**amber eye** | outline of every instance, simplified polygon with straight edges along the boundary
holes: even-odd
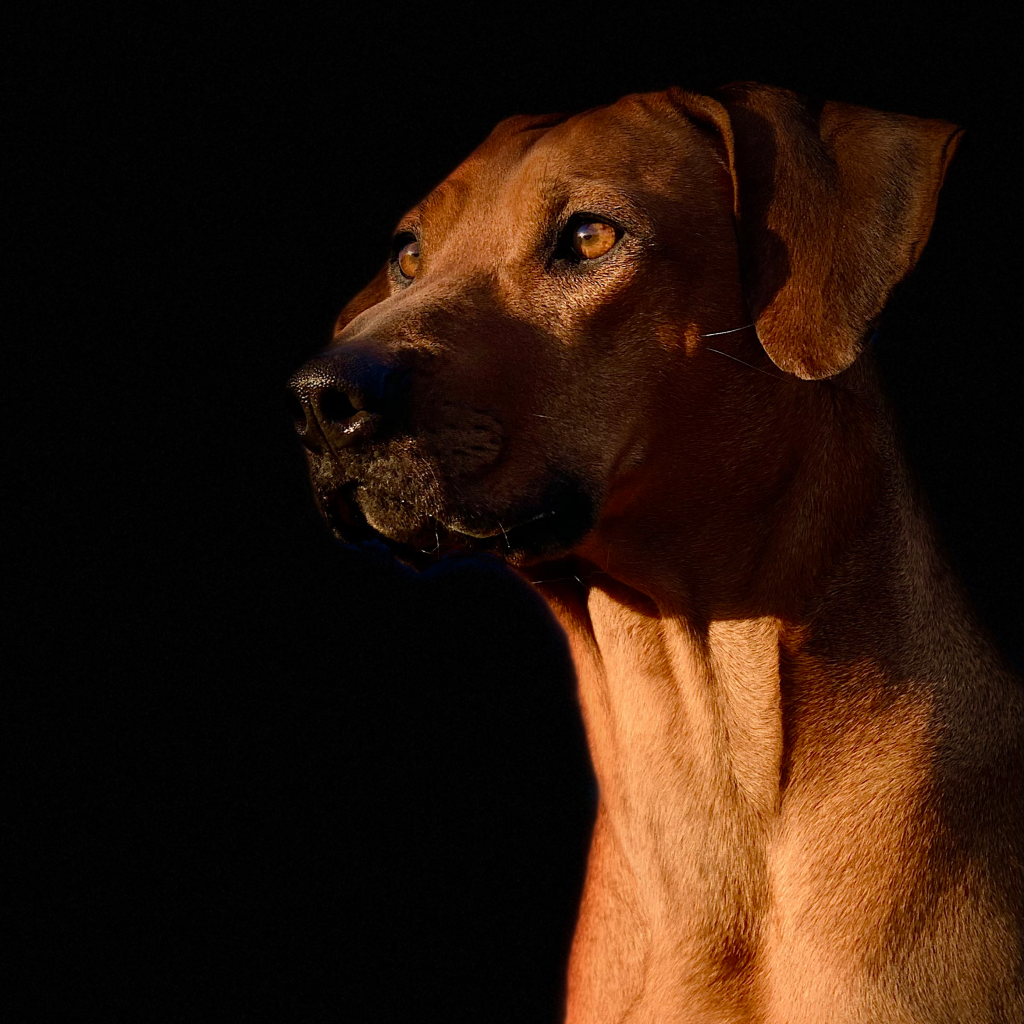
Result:
[[[573,232],[571,239],[572,249],[583,259],[594,259],[604,255],[613,247],[618,237],[616,229],[610,224],[599,221],[587,221],[578,225]]]
[[[400,272],[407,279],[413,279],[417,273],[420,256],[420,243],[414,239],[405,244],[398,252],[397,261]]]

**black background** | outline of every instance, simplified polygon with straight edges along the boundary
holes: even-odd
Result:
[[[394,6],[315,18],[294,10],[96,15],[90,22],[44,7],[15,47],[13,252],[28,278],[12,290],[16,318],[7,348],[9,615],[16,693],[9,750],[15,796],[6,831],[17,861],[8,887],[25,1001],[11,1020],[160,1020],[555,1021],[594,801],[565,645],[540,600],[496,563],[461,561],[417,578],[382,555],[337,546],[317,518],[280,394],[287,375],[324,344],[336,311],[380,266],[394,222],[508,115],[580,109],[672,83],[699,90],[746,78],[879,108],[948,119],[969,129],[943,191],[935,230],[917,271],[892,303],[877,349],[911,456],[980,613],[1003,648],[1020,664],[1020,544],[1014,512],[1019,477],[1020,331],[1016,153],[1021,123],[1010,18],[976,3],[947,18],[899,7],[835,10],[811,4],[757,9],[675,7],[660,17],[511,7],[448,13]]]

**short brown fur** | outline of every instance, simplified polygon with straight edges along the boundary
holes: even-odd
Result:
[[[708,98],[677,90],[637,96],[572,117],[506,121],[404,225],[422,237],[422,267],[410,286],[386,270],[345,308],[323,366],[363,351],[413,367],[412,426],[399,436],[344,450],[311,442],[314,483],[326,508],[349,485],[360,515],[380,535],[404,545],[442,529],[449,538],[489,538],[543,593],[569,636],[600,800],[568,979],[568,1024],[1019,1022],[1022,1016],[1021,687],[975,623],[907,474],[866,340],[894,286],[911,270],[927,239],[944,175],[960,134],[955,125],[810,99],[746,82]],[[565,208],[617,217],[627,226],[622,244],[600,268],[557,268],[545,232]],[[596,511],[585,532],[559,549],[516,548],[515,521],[562,513],[543,506],[554,473],[580,480]],[[309,431],[332,436],[311,411]],[[295,389],[313,407],[307,377]]]

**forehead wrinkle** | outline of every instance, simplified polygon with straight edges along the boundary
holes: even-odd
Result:
[[[452,256],[467,255],[480,241],[494,236],[494,232],[518,228],[525,210],[535,205],[523,201],[530,190],[528,181],[523,174],[523,156],[529,146],[516,146],[512,152],[495,152],[491,159],[477,151],[473,154],[433,191],[406,219],[410,222],[418,220],[425,240],[435,252],[442,247]]]
[[[582,212],[601,213],[620,216],[627,221],[631,220],[649,228],[651,219],[647,201],[653,198],[643,182],[627,174],[610,175],[592,171],[584,167],[567,169],[558,166],[553,154],[544,154],[538,173],[525,175],[524,186],[541,198],[548,215],[558,216],[571,206]],[[540,153],[535,158],[540,161]]]
[[[411,213],[420,221],[430,215],[446,213],[457,216],[458,210],[466,205],[471,191],[470,186],[465,182],[453,177],[449,177],[440,183]]]
[[[650,180],[664,185],[673,170],[681,168],[694,147],[696,129],[675,111],[645,95],[636,95],[610,106],[593,109],[550,129],[538,143],[529,159],[544,156],[563,165],[567,173],[589,173],[596,177],[625,184]]]
[[[518,125],[520,132],[496,131],[423,201],[417,210],[427,243],[436,258],[445,250],[445,261],[453,257],[475,262],[484,248],[501,238],[505,262],[529,248],[568,207],[621,220],[625,227],[650,228],[664,200],[689,192],[679,178],[686,178],[692,140],[683,121],[635,100],[626,106],[595,108],[550,126],[536,128]]]
[[[493,206],[495,197],[503,193],[522,165],[522,156],[530,148],[521,144],[514,147],[512,152],[484,143],[431,192],[412,213],[422,222],[429,218],[433,222],[447,223],[450,228],[465,215],[471,215],[482,207]]]

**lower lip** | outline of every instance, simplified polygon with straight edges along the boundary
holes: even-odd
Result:
[[[436,534],[431,526],[423,529],[419,536],[409,541],[396,541],[386,537],[367,523],[355,499],[356,486],[350,486],[349,493],[344,487],[331,502],[329,518],[335,521],[337,531],[345,543],[356,544],[373,540],[385,543],[396,556],[420,568],[455,554],[490,554],[500,557],[512,555],[513,547],[509,535],[512,530],[552,514],[544,513],[508,529],[489,532],[476,532],[448,527],[438,521]]]

